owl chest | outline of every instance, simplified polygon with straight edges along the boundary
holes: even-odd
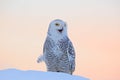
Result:
[[[57,55],[55,56],[60,56],[67,53],[67,44],[63,41],[58,41],[60,42],[54,44],[56,45],[53,47],[53,54]]]
[[[55,45],[52,49],[53,53],[55,56],[59,56],[59,57],[63,54],[65,53],[61,50],[61,49],[59,45]]]
[[[46,54],[45,52],[46,56],[46,61],[47,63],[51,63],[52,61],[52,64],[51,65],[56,62],[56,65],[58,63],[59,64],[63,64],[68,62],[68,57],[67,53],[68,45],[67,41],[62,40],[55,43],[53,40],[53,43],[48,45],[46,48]]]

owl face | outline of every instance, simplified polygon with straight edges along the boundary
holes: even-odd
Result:
[[[54,28],[56,31],[56,32],[60,33],[64,32],[65,26],[66,28],[66,23],[64,21],[60,20],[57,19],[57,20],[52,21],[50,25],[51,26],[53,26],[50,28]]]
[[[50,23],[48,32],[52,35],[58,35],[56,36],[61,35],[67,35],[67,27],[65,22],[61,20],[57,19],[55,20]]]

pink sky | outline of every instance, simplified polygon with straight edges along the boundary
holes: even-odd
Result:
[[[0,3],[0,58],[0,69],[15,68],[24,70],[28,70],[30,69],[35,70],[46,71],[45,64],[43,63],[37,64],[36,61],[37,57],[41,54],[42,54],[43,45],[47,32],[48,26],[50,22],[51,21],[57,18],[63,19],[63,20],[67,22],[68,26],[68,33],[71,40],[72,41],[76,51],[76,70],[73,75],[81,75],[89,78],[92,80],[120,80],[120,57],[119,59],[120,53],[120,1],[116,0],[86,0],[82,1],[78,0],[65,0],[67,1],[62,0],[58,1],[54,0],[51,0],[51,2],[45,2],[48,0],[25,0],[27,1],[21,0],[1,0]]]

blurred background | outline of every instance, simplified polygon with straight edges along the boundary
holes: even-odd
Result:
[[[33,70],[46,71],[46,67],[44,62],[43,64],[43,62],[39,64],[36,62],[38,56],[42,54],[43,46],[47,33],[48,26],[51,21],[55,19],[61,19],[67,22],[68,26],[68,33],[71,40],[72,41],[75,48],[76,54],[76,69],[74,73],[74,75],[78,75],[86,77],[91,79],[92,80],[120,80],[120,25],[120,1],[118,0],[58,0],[4,0],[0,0],[0,70],[4,69],[13,68],[24,70]]]

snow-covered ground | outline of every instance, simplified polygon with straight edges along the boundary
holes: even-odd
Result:
[[[63,73],[51,72],[47,72],[35,71],[31,70],[25,71],[14,69],[7,69],[5,70],[0,70],[0,80],[90,80],[88,79],[83,77],[72,75],[67,74]]]

